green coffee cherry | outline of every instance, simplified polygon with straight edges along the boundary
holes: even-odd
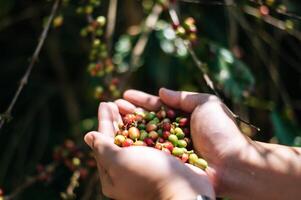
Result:
[[[150,121],[156,117],[156,114],[153,112],[148,112],[147,114],[146,112],[145,119],[145,120]]]
[[[181,128],[177,127],[176,129],[175,127],[175,133],[178,138],[179,139],[183,139],[185,136],[185,134]]]
[[[148,137],[148,133],[144,130],[142,130],[141,129],[140,134],[139,140],[143,141],[144,139]]]
[[[99,16],[99,18],[98,16],[96,20],[101,27],[105,25],[106,21],[106,18],[103,16]]]
[[[187,146],[187,142],[186,141],[181,139],[180,141],[179,139],[177,144],[179,147],[186,148]]]
[[[198,160],[198,156],[194,153],[193,153],[189,155],[189,163],[191,164],[193,164]]]
[[[143,130],[147,129],[146,128],[146,125],[141,123],[141,124],[138,125],[138,129]]]
[[[175,147],[174,149],[173,147],[172,154],[176,156],[181,156],[185,153],[185,149],[183,148]]]
[[[208,165],[207,161],[201,158],[197,159],[194,163],[194,165],[204,170],[208,167]]]
[[[168,140],[173,143],[174,146],[176,146],[178,142],[178,137],[175,135],[171,134],[170,136],[169,134]]]

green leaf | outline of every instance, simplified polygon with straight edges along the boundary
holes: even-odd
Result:
[[[209,70],[213,75],[218,84],[222,86],[224,91],[227,96],[232,97],[234,101],[238,102],[242,99],[244,92],[250,90],[254,86],[255,80],[253,75],[247,66],[240,60],[234,57],[234,56],[228,49],[218,46],[214,44],[210,44],[211,49],[216,56],[213,61],[211,61]]]
[[[298,127],[290,120],[285,117],[281,113],[277,111],[273,111],[271,114],[271,118],[274,129],[274,133],[277,138],[278,139],[280,144],[289,145],[291,146],[296,144],[295,143],[299,140],[294,139],[299,137],[296,136],[300,135],[300,127]]]

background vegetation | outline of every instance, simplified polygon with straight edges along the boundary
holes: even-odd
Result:
[[[119,98],[125,89],[133,88],[156,94],[160,86],[174,89],[214,93],[203,78],[204,71],[211,79],[217,92],[234,113],[260,128],[261,132],[243,123],[239,123],[243,132],[253,138],[262,141],[301,146],[301,131],[300,127],[301,111],[301,16],[301,2],[284,0],[205,1],[201,0],[119,0],[38,1],[0,0],[0,106],[1,120],[4,124],[0,129],[0,195],[4,192],[4,199],[74,199],[76,193],[77,199],[102,199],[95,170],[95,165],[82,139],[85,132],[95,129],[98,103]],[[9,106],[31,59],[36,61],[28,80],[11,112],[6,112]],[[52,12],[54,17],[43,47],[38,57],[32,57],[42,31],[47,25]],[[193,17],[198,31],[182,34],[173,11],[176,11],[180,22],[185,28],[185,19]],[[51,12],[52,6],[57,3],[58,8]],[[196,66],[195,57],[200,64]]]

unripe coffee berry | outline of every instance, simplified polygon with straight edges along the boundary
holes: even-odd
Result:
[[[175,147],[174,149],[173,147],[172,154],[179,157],[180,157],[185,153],[185,149],[183,148]]]
[[[114,143],[119,146],[123,146],[121,145],[125,142],[126,138],[125,136],[121,135],[116,135],[114,139]]]
[[[157,130],[157,125],[154,123],[149,122],[146,127],[146,130],[149,132]]]
[[[138,129],[143,130],[147,129],[146,128],[146,125],[142,123],[138,125]]]
[[[196,154],[193,153],[189,155],[189,163],[193,165],[195,165],[193,164],[197,161],[198,157]]]
[[[153,112],[148,112],[145,117],[145,120],[150,121],[156,117],[156,114]]]
[[[194,165],[204,170],[208,167],[208,165],[207,161],[203,160],[205,159],[200,158],[198,159],[194,162]]]
[[[174,110],[170,109],[161,108],[157,113],[153,112],[147,112],[145,111],[141,114],[136,113],[134,114],[129,114],[125,115],[122,119],[124,123],[119,125],[119,131],[117,131],[114,141],[118,146],[126,147],[133,146],[147,146],[152,147],[172,155],[177,159],[182,162],[186,163],[187,162],[202,169],[206,168],[208,164],[205,160],[200,158],[194,153],[193,153],[190,136],[189,122],[189,118],[185,117],[176,117],[176,113]]]
[[[147,144],[143,141],[138,140],[134,142],[133,145],[134,146],[147,146]]]
[[[186,136],[185,135],[182,129],[178,127],[176,128],[175,129],[175,133],[178,138],[178,139],[182,139]]]
[[[123,120],[124,124],[133,124],[131,123],[135,122],[136,116],[133,114],[127,114],[124,118],[123,116]]]
[[[168,138],[168,139],[175,147],[177,145],[178,141],[178,137],[175,135],[171,134]]]
[[[150,133],[149,131],[148,137],[152,139],[154,141],[156,141],[157,140],[159,136],[157,132],[155,131],[151,131]]]
[[[155,115],[160,119],[162,119],[166,117],[166,111],[165,110],[161,110]]]
[[[126,137],[128,137],[129,133],[128,130],[124,130],[121,132],[121,136],[122,135]]]
[[[148,137],[148,133],[144,130],[142,130],[141,129],[140,134],[139,140],[145,141],[143,140]]]
[[[177,145],[180,147],[186,148],[187,146],[187,142],[185,140],[181,139],[180,141],[179,139]]]
[[[134,140],[138,139],[140,137],[140,133],[139,129],[135,127],[131,127],[128,131],[129,137]]]
[[[155,147],[156,149],[161,150],[163,146],[161,143],[157,142],[155,145]]]

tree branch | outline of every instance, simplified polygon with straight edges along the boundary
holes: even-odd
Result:
[[[111,52],[112,48],[112,39],[115,27],[116,22],[117,8],[117,0],[110,0],[109,9],[108,7],[107,24],[106,34],[105,36],[107,44],[108,52]]]
[[[62,199],[71,200],[71,199],[75,199],[76,197],[76,196],[75,192],[74,192],[77,187],[79,187],[79,181],[78,183],[80,176],[80,172],[79,170],[75,170],[72,175],[70,179],[70,182],[66,189],[66,191],[61,193],[61,195]]]
[[[3,200],[12,200],[14,199],[26,189],[42,179],[43,179],[48,176],[48,175],[53,173],[57,167],[57,163],[51,163],[45,167],[45,171],[41,173],[36,175],[37,176],[28,177],[25,181],[25,182],[18,186],[11,194],[4,196]]]
[[[207,85],[212,91],[215,95],[221,99],[219,94],[216,90],[214,84],[209,75],[206,71],[205,68],[204,63],[200,60],[198,58],[195,52],[191,46],[191,42],[187,40],[182,40],[189,53],[193,60],[196,65],[202,73],[204,79]],[[246,124],[255,129],[260,132],[260,128],[259,128],[243,119],[240,118],[240,116],[234,113],[227,107],[228,110],[231,114],[234,119],[241,122]],[[178,16],[174,8],[174,5],[171,5],[169,9],[169,13],[173,23],[175,24],[179,21],[180,21]]]
[[[55,0],[54,5],[53,3],[52,9],[50,15],[42,32],[40,36],[38,44],[34,52],[31,60],[29,64],[25,73],[21,79],[19,86],[12,100],[4,114],[3,113],[0,117],[0,131],[7,119],[11,118],[11,113],[14,106],[20,95],[24,87],[27,83],[30,75],[35,63],[37,62],[39,55],[40,52],[47,36],[49,30],[53,19],[58,8],[60,3],[60,0]]]
[[[155,4],[151,12],[148,16],[145,21],[144,27],[142,28],[142,32],[134,48],[133,47],[132,55],[130,61],[130,65],[132,69],[135,69],[139,64],[140,58],[145,48],[149,38],[149,34],[151,33],[154,28],[163,9],[161,5],[157,4]]]

